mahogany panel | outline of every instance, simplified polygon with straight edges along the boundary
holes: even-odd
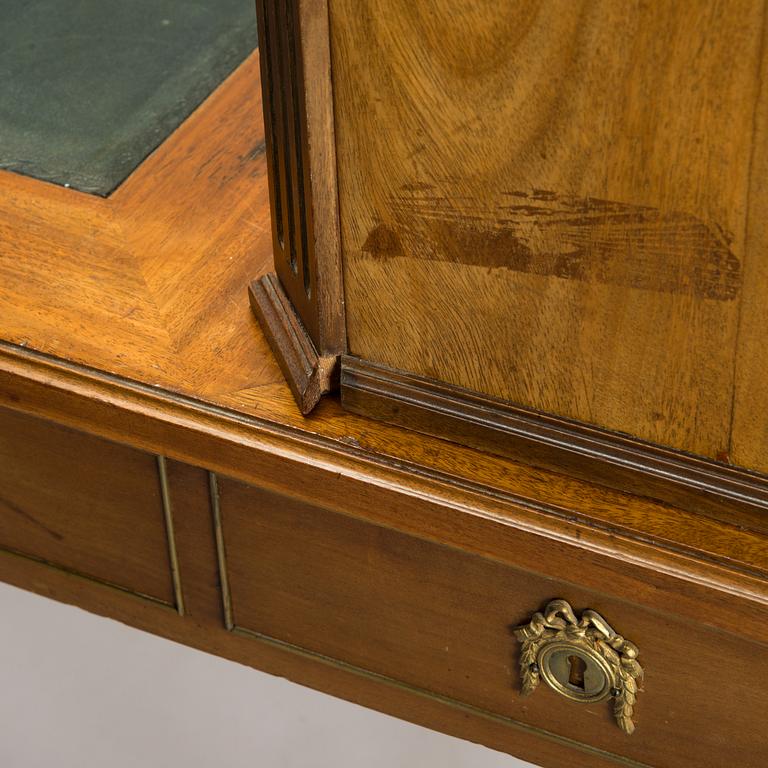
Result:
[[[0,548],[23,555],[170,605],[176,605],[168,543],[174,531],[168,529],[157,458],[151,454],[78,432],[72,429],[2,408],[0,412]]]
[[[508,751],[547,768],[614,768],[615,761],[603,755],[578,751],[563,743],[543,740],[536,731],[433,696],[425,696],[404,686],[360,675],[353,670],[311,654],[302,654],[284,645],[227,631],[221,626],[215,627],[206,622],[183,617],[165,608],[138,600],[128,594],[110,589],[96,582],[84,580],[27,559],[13,557],[0,550],[0,577],[3,581],[65,603],[69,603],[166,638],[267,672],[425,727],[485,744],[494,749]]]
[[[743,684],[768,673],[766,647],[648,608],[628,595],[622,601],[577,585],[579,574],[563,570],[558,578],[549,578],[286,498],[230,480],[218,480],[227,569],[234,630],[274,640],[350,665],[364,674],[376,675],[543,730],[542,738],[559,739],[642,765],[709,766],[734,764],[762,766],[768,743],[761,717],[768,704],[768,689]],[[637,731],[629,738],[615,726],[609,703],[578,705],[541,688],[529,698],[521,698],[517,646],[509,631],[553,598],[565,598],[575,606],[597,610],[639,647],[647,677],[637,705]]]

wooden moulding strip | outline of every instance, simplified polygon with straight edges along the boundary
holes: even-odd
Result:
[[[169,562],[174,594],[175,607],[181,617],[185,615],[185,610],[175,532],[173,518],[173,512],[168,481],[166,458],[162,455],[157,455],[156,460],[161,494],[167,541]]]
[[[768,533],[768,478],[750,471],[657,446],[628,436],[514,405],[461,388],[349,356],[343,356],[341,367],[341,393],[343,406],[353,412],[455,441],[468,446],[552,470],[558,471],[618,490],[647,497],[763,533]]]
[[[0,404],[237,479],[299,500],[527,571],[624,600],[632,594],[649,610],[680,616],[766,644],[765,623],[768,612],[768,582],[764,576],[723,558],[707,558],[626,532],[597,528],[559,508],[449,476],[431,468],[392,459],[343,442],[242,413],[0,342]]]

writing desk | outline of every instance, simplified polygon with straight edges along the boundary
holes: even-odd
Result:
[[[253,55],[114,193],[103,200],[10,173],[0,173],[0,575],[4,581],[423,725],[486,744],[544,766],[763,765],[768,747],[763,721],[767,703],[768,548],[764,534],[347,413],[334,398],[325,398],[309,418],[301,416],[248,306],[247,283],[270,269],[272,254],[257,55]],[[577,704],[542,686],[529,697],[521,697],[520,646],[512,630],[555,598],[599,612],[637,645],[645,673],[631,737],[616,727],[609,703]]]

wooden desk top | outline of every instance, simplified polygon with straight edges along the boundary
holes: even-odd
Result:
[[[725,597],[713,610],[711,622],[732,627],[744,605],[729,616],[729,599],[768,604],[768,550],[763,533],[729,522],[704,517],[348,414],[332,399],[326,399],[309,419],[301,417],[248,305],[247,282],[271,268],[271,243],[257,55],[252,55],[110,198],[102,199],[6,172],[0,177],[0,403],[227,474],[294,495],[375,519],[445,543],[505,559],[503,527],[511,526],[608,556],[627,574],[639,563],[643,572],[630,580],[661,608],[681,577],[692,590],[715,586]],[[371,487],[444,500],[446,516],[431,518],[423,511],[372,504]],[[691,592],[678,598],[694,615],[701,606]],[[528,565],[545,569],[534,549]],[[648,568],[659,575],[657,585],[647,582]],[[761,638],[762,627],[756,617],[753,632]]]

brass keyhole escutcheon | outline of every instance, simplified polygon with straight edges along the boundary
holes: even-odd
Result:
[[[548,644],[539,655],[538,665],[542,679],[554,690],[572,700],[586,703],[599,701],[609,696],[612,688],[616,687],[615,676],[606,661],[598,654],[579,644],[565,641]]]
[[[552,600],[543,613],[535,613],[528,624],[516,627],[514,633],[522,643],[520,665],[523,680],[522,693],[528,695],[534,691],[540,680],[557,693],[573,701],[589,704],[612,698],[615,718],[620,728],[629,735],[634,731],[633,718],[638,689],[637,682],[644,672],[637,660],[638,648],[614,631],[601,615],[591,610],[585,610],[579,618],[565,600]]]

